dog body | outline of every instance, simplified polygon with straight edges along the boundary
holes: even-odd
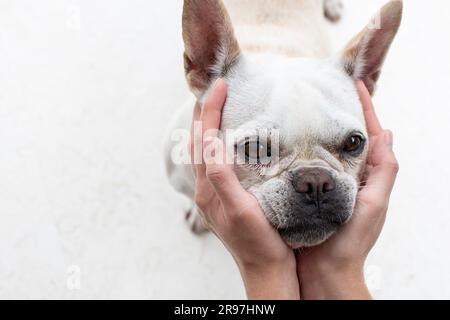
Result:
[[[243,52],[247,55],[263,53],[270,53],[293,57],[328,57],[331,52],[328,33],[328,25],[324,13],[324,4],[322,0],[248,0],[241,1],[237,0],[224,0],[225,5],[230,15],[236,36]]]
[[[177,114],[171,127],[172,133],[182,128],[189,131],[194,104],[202,102],[215,79],[222,77],[227,80],[229,90],[222,120],[222,130],[234,130],[226,139],[227,146],[244,152],[236,154],[236,171],[242,185],[257,198],[269,221],[292,247],[312,246],[323,242],[351,218],[368,151],[368,138],[361,106],[354,84],[355,79],[364,81],[370,92],[374,91],[385,56],[400,24],[402,9],[402,1],[392,1],[380,11],[380,28],[367,28],[352,40],[341,53],[332,56],[328,37],[326,17],[337,17],[341,8],[338,1],[322,0],[185,0],[183,16],[183,35],[185,43],[185,65],[187,81],[195,96]],[[167,170],[171,181],[176,189],[192,199],[194,195],[194,179],[189,161],[174,161],[174,156],[182,149],[185,159],[189,159],[186,140],[182,144],[170,134],[165,145]],[[269,159],[266,163],[258,150],[264,150],[267,159],[276,155],[276,162]]]

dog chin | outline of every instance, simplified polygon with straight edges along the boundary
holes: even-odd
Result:
[[[336,233],[340,226],[332,225],[334,226],[328,225],[320,228],[316,228],[308,230],[302,230],[294,228],[290,229],[278,230],[281,236],[286,243],[293,249],[297,249],[317,246],[327,241],[330,237]]]

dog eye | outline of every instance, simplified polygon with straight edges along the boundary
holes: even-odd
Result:
[[[358,135],[352,135],[345,140],[343,151],[349,153],[355,153],[361,150],[364,145],[364,139],[362,136]]]
[[[258,139],[257,141],[246,141],[243,148],[246,164],[266,164],[270,163],[272,155],[271,145],[269,141],[265,144]]]

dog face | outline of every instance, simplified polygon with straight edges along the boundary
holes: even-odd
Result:
[[[185,65],[187,80],[194,94],[201,100],[215,79],[222,76],[227,80],[229,89],[227,101],[223,113],[222,130],[233,129],[232,134],[226,136],[226,142],[235,150],[236,170],[242,185],[257,198],[268,219],[291,247],[313,246],[319,244],[327,239],[351,218],[361,177],[368,152],[368,139],[361,105],[354,84],[354,80],[363,80],[372,95],[379,76],[384,59],[400,25],[402,10],[402,1],[392,1],[380,11],[380,29],[367,28],[354,38],[340,55],[324,60],[319,60],[287,57],[262,53],[248,57],[241,54],[228,14],[220,0],[185,0],[183,19],[183,34],[186,48]]]
[[[368,146],[363,114],[353,81],[329,61],[278,58],[274,56],[266,56],[250,62],[242,60],[237,67],[236,72],[227,76],[229,91],[222,122],[223,127],[233,129],[232,134],[226,136],[228,144],[233,144],[236,151],[236,170],[242,185],[255,195],[267,216],[286,241],[294,247],[315,245],[326,239],[351,217],[358,188],[359,178],[365,163]]]

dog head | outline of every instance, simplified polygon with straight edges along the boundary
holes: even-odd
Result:
[[[249,57],[242,54],[234,34],[231,21],[221,0],[185,0],[183,18],[183,36],[185,44],[185,68],[188,85],[200,101],[216,78],[222,77],[227,80],[229,89],[227,101],[223,112],[222,129],[234,129],[231,138],[227,135],[227,144],[232,144],[236,153],[236,171],[243,186],[257,198],[268,219],[291,247],[312,246],[319,244],[327,239],[351,218],[368,151],[368,139],[361,104],[354,84],[355,80],[362,80],[372,95],[386,55],[400,25],[403,5],[401,1],[392,1],[382,8],[378,16],[379,28],[370,25],[355,37],[339,55],[325,60],[288,57],[263,53]]]

